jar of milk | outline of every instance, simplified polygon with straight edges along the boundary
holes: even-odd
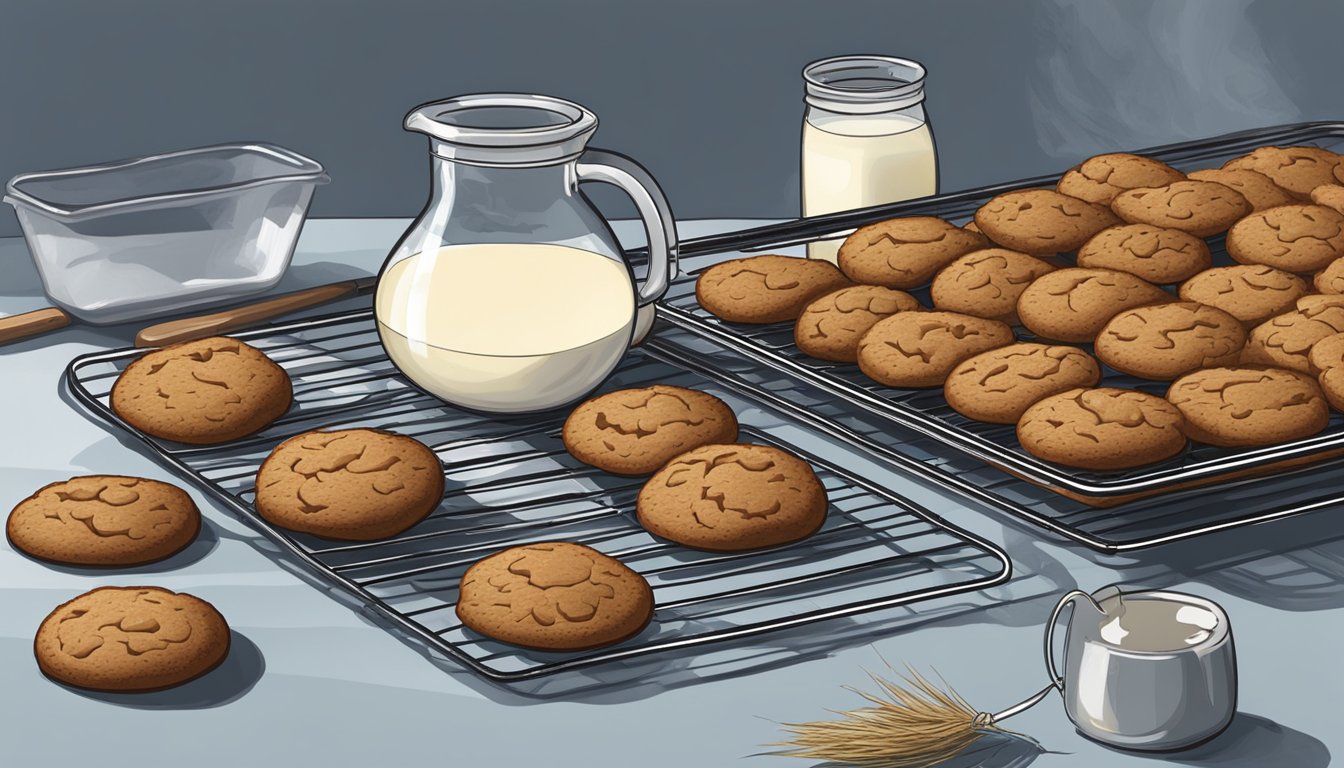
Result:
[[[802,214],[807,217],[932,195],[937,193],[937,163],[935,147],[923,105],[925,69],[918,62],[894,57],[861,55],[826,59],[810,63],[803,71],[806,89],[801,148]],[[834,261],[842,239],[819,241],[808,245],[808,257]]]

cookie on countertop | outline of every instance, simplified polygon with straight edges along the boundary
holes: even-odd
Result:
[[[861,339],[858,351],[858,364],[863,373],[879,383],[896,388],[917,388],[941,386],[954,367],[964,360],[985,351],[1010,344],[1015,340],[1011,328],[1003,322],[953,312],[932,311],[900,313],[879,321]]]
[[[1018,324],[1016,308],[1018,298],[1028,285],[1038,277],[1054,270],[1056,266],[1037,258],[1020,252],[999,248],[989,248],[966,254],[950,264],[938,273],[931,286],[931,298],[935,308],[998,320],[1010,324]]]
[[[812,535],[823,525],[828,511],[827,493],[808,462],[771,445],[727,444],[702,447],[678,456],[656,473],[642,488],[637,499],[637,517],[642,526],[655,535],[692,548],[713,551],[743,551],[791,543]]]
[[[960,228],[940,218],[929,216],[913,216],[887,220],[861,227],[844,240],[838,251],[837,262],[842,272],[850,279],[858,283],[901,289],[913,288],[927,283],[938,270],[966,253],[987,247],[988,243],[983,235]]]
[[[1197,371],[1177,380],[1168,390],[1167,399],[1180,410],[1185,419],[1185,429],[1191,439],[1216,446],[1243,447],[1268,445],[1308,437],[1326,428],[1329,416],[1327,404],[1316,381],[1301,373],[1277,368],[1256,366],[1215,368]]]
[[[185,593],[177,593],[157,587],[101,587],[81,595],[57,607],[40,625],[34,641],[34,654],[41,671],[49,677],[75,687],[108,692],[147,692],[173,687],[199,677],[219,665],[226,658],[230,644],[230,630],[224,618],[210,603]]]
[[[1123,221],[1181,230],[1200,237],[1209,237],[1223,232],[1252,211],[1252,206],[1246,198],[1231,188],[1214,182],[1184,179],[1161,187],[1129,190],[1118,195],[1112,203],[1112,209]]]
[[[978,227],[990,240],[1007,248],[1035,255],[1046,255],[1075,250],[1102,229],[1121,223],[1110,209],[1048,189],[1028,189],[1006,192],[994,197],[976,211],[974,220]]]
[[[133,566],[162,560],[185,548],[196,538],[201,526],[200,512],[188,493],[171,484],[136,477],[95,475],[77,477],[46,485],[21,502],[11,511],[6,529],[9,540],[17,548],[36,558],[63,564],[101,566]]]
[[[1305,281],[1295,275],[1263,265],[1239,265],[1209,269],[1193,277],[1180,286],[1179,293],[1182,299],[1216,307],[1235,317],[1248,327],[1252,327],[1293,308],[1294,302],[1307,293],[1308,287]]]
[[[1324,305],[1304,310],[1290,311],[1272,318],[1252,329],[1241,359],[1244,364],[1272,366],[1306,373],[1310,371],[1309,354],[1312,346],[1321,339],[1344,331],[1344,307]]]
[[[1341,159],[1336,153],[1313,146],[1296,146],[1292,147],[1261,147],[1248,154],[1227,161],[1222,167],[1226,169],[1250,169],[1266,175],[1276,184],[1301,200],[1307,200],[1312,190],[1321,184],[1334,183],[1336,179],[1334,172]]]
[[[1162,228],[1146,224],[1128,224],[1109,228],[1097,234],[1080,248],[1077,255],[1078,267],[1111,269],[1130,273],[1154,284],[1180,283],[1212,265],[1211,252],[1203,239],[1177,229]]]
[[[763,324],[795,320],[807,304],[819,296],[850,284],[835,265],[823,260],[775,255],[762,255],[727,261],[711,266],[700,275],[696,283],[696,296],[701,306],[718,317],[731,322]]]
[[[1272,179],[1260,172],[1246,168],[1239,169],[1207,169],[1191,172],[1187,178],[1200,181],[1208,181],[1222,184],[1242,194],[1256,211],[1297,202],[1297,198],[1286,190],[1274,183]]]
[[[1310,192],[1310,199],[1312,203],[1328,208],[1344,215],[1344,182],[1339,183],[1325,184],[1317,187]],[[1337,173],[1344,172],[1344,163],[1337,168]]]
[[[434,452],[414,439],[394,433],[370,429],[349,429],[345,430],[307,432],[284,441],[273,450],[260,467],[256,481],[256,509],[263,518],[280,527],[337,540],[364,541],[386,538],[403,532],[423,520],[441,502],[444,491],[443,467]]]
[[[640,633],[652,618],[654,607],[653,591],[642,576],[619,561],[586,546],[556,541],[512,547],[475,562],[462,576],[456,614],[465,626],[483,635],[518,646],[549,651],[577,651],[619,643]]]
[[[1022,293],[1018,303],[1018,313],[1024,325],[1035,334],[1044,338],[1075,343],[1090,343],[1110,319],[1123,310],[1174,300],[1169,293],[1129,273],[1103,269],[1067,268],[1050,273],[1037,279]]]
[[[570,454],[580,461],[616,475],[635,476],[651,474],[676,455],[702,445],[736,441],[739,425],[732,410],[717,397],[690,389],[666,385],[655,385],[650,387],[613,391],[583,402],[571,412],[563,427],[563,442]]]
[[[1145,379],[1170,381],[1198,369],[1234,365],[1238,362],[1247,338],[1244,326],[1237,318],[1217,308],[1199,303],[1182,301],[1149,306],[1123,311],[1110,320],[1095,339],[1095,355],[1111,368]]]
[[[1052,346],[1034,343],[1019,343],[981,353],[962,362],[954,368],[944,384],[944,395],[951,407],[962,415],[980,422],[1014,424],[1032,404],[1048,396],[1076,388],[1096,386],[1100,379],[1100,371],[1096,361],[1082,349],[1069,346]]]
[[[1139,391],[1114,388],[1079,388],[1047,397],[1026,410],[1017,424],[1016,433],[1023,449],[1041,459],[1068,466],[1093,470],[1120,470],[1163,461],[1180,453],[1186,445],[1181,413],[1165,399]]]
[[[225,337],[211,337],[173,345],[147,353],[133,361],[118,377],[109,396],[112,409],[133,427],[156,437],[192,444],[212,444],[231,441],[261,430],[288,410],[293,396],[289,376],[263,353],[244,342]]]
[[[840,289],[814,300],[803,312],[795,326],[794,339],[799,350],[813,358],[830,361],[852,363],[856,362],[859,339],[879,320],[903,311],[923,310],[922,305],[912,296],[904,291],[871,285],[859,285]],[[708,442],[733,442],[733,437]]]
[[[1232,258],[1243,264],[1262,264],[1295,273],[1316,272],[1344,256],[1344,215],[1324,206],[1296,204],[1276,207],[1250,215],[1235,224],[1227,234],[1226,249]]]
[[[1066,172],[1057,184],[1057,192],[1096,204],[1107,205],[1120,193],[1133,188],[1156,187],[1184,179],[1185,175],[1163,162],[1143,156],[1126,153],[1112,153],[1093,156]]]

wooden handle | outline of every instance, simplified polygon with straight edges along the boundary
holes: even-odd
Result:
[[[0,344],[4,344],[55,330],[69,325],[72,319],[70,315],[58,308],[43,309],[6,317],[0,317]]]
[[[165,322],[142,329],[136,336],[135,343],[138,347],[162,346],[231,331],[319,304],[339,299],[358,291],[357,281],[344,281],[303,290],[216,313]]]

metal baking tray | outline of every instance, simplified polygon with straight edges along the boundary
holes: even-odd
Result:
[[[1294,467],[1344,454],[1344,415],[1333,412],[1327,429],[1309,438],[1260,448],[1228,449],[1194,443],[1172,460],[1125,471],[1100,472],[1075,469],[1040,460],[1021,449],[1012,426],[985,424],[961,416],[948,406],[940,390],[899,390],[879,385],[862,374],[857,366],[814,360],[799,352],[793,344],[792,323],[757,326],[724,322],[701,308],[694,297],[695,276],[713,263],[762,251],[789,253],[807,242],[845,235],[858,226],[899,216],[934,215],[959,224],[968,221],[976,209],[993,196],[1008,190],[1053,185],[1062,173],[912,201],[823,216],[690,241],[681,245],[683,275],[671,288],[660,309],[661,316],[676,325],[709,338],[757,362],[825,390],[880,417],[966,453],[1025,480],[1095,506],[1110,506],[1146,496]],[[1256,130],[1138,151],[1184,170],[1215,166],[1257,147],[1271,145],[1313,145],[1344,152],[1344,123],[1312,123]],[[1103,384],[1164,394],[1168,384],[1143,380],[1103,368]],[[1231,264],[1220,237],[1209,240],[1215,265]],[[914,292],[928,305],[927,289]],[[1030,333],[1018,328],[1019,338],[1031,340]]]
[[[398,373],[382,351],[370,312],[362,311],[236,334],[281,364],[293,381],[295,402],[287,414],[260,434],[218,446],[187,446],[153,438],[126,424],[109,409],[108,395],[118,373],[145,350],[130,349],[79,356],[66,369],[65,382],[73,398],[97,418],[132,433],[162,462],[196,483],[304,565],[319,583],[335,586],[420,641],[493,681],[519,681],[602,663],[764,635],[832,619],[995,586],[1009,580],[1012,567],[1003,551],[907,500],[828,461],[797,442],[800,430],[825,443],[824,437],[736,390],[677,364],[653,347],[632,351],[603,390],[663,383],[687,386],[718,395],[733,405],[742,425],[741,441],[776,444],[809,460],[828,491],[831,508],[824,528],[804,542],[757,552],[719,554],[689,550],[649,536],[634,519],[634,501],[643,480],[612,476],[575,461],[564,449],[558,434],[567,412],[497,419],[456,409],[416,389]],[[309,429],[359,427],[387,428],[429,444],[443,462],[448,487],[442,504],[427,520],[393,539],[364,543],[334,542],[274,527],[258,516],[252,504],[256,469],[275,444]],[[570,654],[529,651],[484,638],[462,627],[454,612],[459,577],[472,562],[511,545],[557,539],[586,544],[622,560],[650,580],[656,600],[655,620],[640,635],[616,646]]]

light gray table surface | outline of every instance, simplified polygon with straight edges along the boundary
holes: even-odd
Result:
[[[93,573],[44,565],[0,545],[0,765],[136,765],[168,755],[189,755],[194,766],[276,765],[321,766],[661,766],[806,765],[805,761],[757,755],[782,735],[777,723],[819,718],[861,702],[841,686],[870,687],[864,671],[882,671],[886,662],[936,670],[980,709],[1001,709],[1039,689],[1046,681],[1040,650],[1043,624],[1057,596],[1075,587],[1091,590],[1112,582],[1190,591],[1217,601],[1231,614],[1240,664],[1239,714],[1228,732],[1206,746],[1175,755],[1145,756],[1111,750],[1076,735],[1055,696],[1008,724],[1038,739],[1045,754],[1016,741],[992,740],[952,765],[1128,766],[1166,762],[1186,765],[1323,767],[1344,744],[1336,704],[1344,683],[1338,651],[1344,620],[1344,533],[1335,509],[1120,557],[1098,556],[855,455],[817,437],[812,447],[1003,547],[1015,562],[1012,582],[980,594],[885,611],[852,626],[814,625],[780,643],[785,658],[742,669],[657,671],[631,679],[599,672],[521,690],[487,683],[443,660],[434,661],[375,622],[278,565],[257,546],[261,537],[194,486],[188,486],[207,519],[200,542],[157,567]],[[55,605],[91,588],[110,584],[153,584],[194,593],[216,604],[235,630],[235,646],[226,665],[182,689],[139,696],[91,695],[51,683],[38,672],[30,650],[34,629]],[[0,508],[6,509],[42,485],[78,474],[111,473],[174,480],[166,468],[62,399],[59,382],[63,367],[77,354],[130,345],[136,326],[75,327],[0,349]],[[305,229],[291,270],[276,292],[374,272],[406,224],[403,220],[312,220]],[[20,239],[0,240],[0,315],[45,306],[40,281]],[[1311,583],[1287,588],[1246,576],[1288,566],[1308,569]],[[762,223],[724,220],[682,223],[683,238]],[[634,237],[638,227],[618,221],[618,234]],[[320,311],[360,306],[359,298]]]

